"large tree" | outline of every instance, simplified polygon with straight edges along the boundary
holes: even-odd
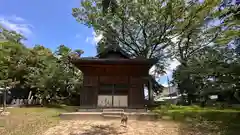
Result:
[[[221,26],[223,32],[219,38],[218,37],[217,43],[220,44],[225,45],[229,43],[232,43],[238,46],[240,46],[238,41],[240,37],[240,8],[239,4],[240,4],[237,0],[234,4],[234,0],[224,0],[219,7],[215,14],[219,19],[219,24],[217,25]]]
[[[39,98],[43,99],[47,102],[53,102],[58,103],[60,102],[65,103],[71,101],[72,97],[79,94],[80,93],[79,88],[81,87],[82,79],[82,73],[75,69],[75,67],[70,63],[68,55],[69,56],[70,55],[77,54],[69,48],[63,45],[60,45],[57,49],[57,50],[54,55],[50,50],[49,50],[45,48],[42,46],[35,46],[31,51],[28,57],[29,57],[28,69],[29,71],[27,75],[26,76],[28,86],[30,86],[35,89],[36,89],[36,93]]]
[[[178,84],[179,88],[182,93],[189,93],[199,95],[210,95],[215,94],[231,97],[229,98],[235,97],[235,99],[239,100],[239,92],[240,88],[239,81],[240,72],[236,69],[240,68],[240,58],[233,49],[216,47],[207,47],[200,52],[196,54],[189,59],[187,63],[188,67],[181,65],[175,70],[173,74],[174,82]],[[188,79],[188,82],[185,80]]]
[[[16,33],[3,28],[2,34],[5,40],[4,42],[0,42],[0,88],[4,88],[8,87],[11,88],[12,96],[16,96],[18,98],[28,97],[28,92],[30,91],[34,97],[43,99],[49,103],[68,103],[75,104],[79,103],[79,99],[80,89],[82,82],[82,75],[80,71],[75,69],[75,67],[69,62],[69,57],[79,57],[84,52],[81,50],[72,50],[64,45],[60,45],[55,53],[41,45],[37,45],[32,48],[28,48],[20,42],[22,36]]]
[[[189,60],[196,55],[200,53],[210,46],[214,46],[217,39],[221,33],[221,26],[215,24],[219,18],[215,15],[216,13],[215,9],[219,7],[221,3],[219,0],[207,0],[203,2],[197,1],[191,1],[187,2],[185,6],[187,10],[185,10],[184,14],[184,18],[182,18],[176,27],[176,32],[174,36],[175,37],[174,42],[176,43],[168,47],[169,52],[171,52],[172,56],[179,61],[181,65],[179,67],[178,71],[180,72],[178,77],[181,78],[177,83],[179,88],[182,93],[184,92],[188,94],[189,101],[191,97],[196,94],[197,90],[196,86],[197,87],[201,87],[200,86],[195,79],[191,79],[191,73],[184,70],[189,68],[188,67],[193,65],[189,65]],[[176,77],[176,73],[174,77]],[[176,83],[176,78],[175,80]]]
[[[184,63],[188,58],[191,55],[214,42],[219,34],[220,28],[211,24],[219,17],[214,16],[214,9],[220,5],[220,0],[206,0],[202,2],[194,0],[187,1],[179,0],[124,0],[115,1],[107,0],[100,1],[96,0],[82,0],[80,8],[73,8],[73,16],[81,23],[93,28],[97,34],[97,35],[102,34],[103,38],[99,43],[97,47],[98,51],[100,51],[109,45],[118,44],[128,53],[134,57],[142,56],[141,57],[149,58],[156,57],[160,59],[159,63],[157,65],[161,72],[166,63],[166,58],[170,58],[169,54],[180,61],[180,63]],[[112,2],[118,6],[115,6],[114,14],[104,9],[110,9],[111,5],[108,4]],[[108,1],[107,6],[103,3]],[[103,8],[105,12],[101,12]]]
[[[215,23],[218,19],[219,18],[215,16],[214,17],[215,13],[214,9],[220,5],[220,1],[218,0],[205,0],[204,2],[196,1],[190,1],[186,4],[185,9],[186,7],[184,14],[183,13],[184,18],[176,25],[176,31],[174,40],[175,44],[174,44],[169,47],[168,48],[174,58],[178,60],[179,62],[185,66],[187,66],[186,64],[189,58],[200,51],[206,47],[214,45],[214,43],[218,37],[221,33],[221,28],[220,26],[216,26]]]
[[[185,2],[181,0],[174,1],[162,0],[122,0],[118,1],[116,10],[114,14],[110,12],[102,13],[102,2],[97,0],[82,0],[80,8],[73,8],[72,14],[79,22],[93,28],[98,35],[102,33],[103,37],[99,44],[100,49],[112,44],[119,44],[125,52],[126,51],[131,57],[136,57],[140,56],[145,58],[149,58],[158,57],[160,60],[158,64],[162,70],[165,63],[166,52],[164,54],[164,49],[169,45],[173,44],[172,40],[175,30],[176,26],[179,22],[178,21],[182,18],[185,11]]]

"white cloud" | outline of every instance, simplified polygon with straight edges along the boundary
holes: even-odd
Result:
[[[92,36],[91,37],[87,37],[85,41],[88,43],[90,43],[94,45],[96,45],[103,37],[103,35],[102,34],[98,34],[98,35],[94,32],[92,32]]]
[[[16,31],[17,33],[22,34],[25,36],[30,36],[28,35],[32,34],[32,30],[33,26],[31,24],[27,24],[25,20],[26,19],[24,19],[20,17],[18,17],[14,15],[14,16],[7,17],[5,16],[0,16],[0,24],[4,27],[10,30]]]
[[[24,22],[26,20],[22,18],[15,15],[12,16],[8,18],[13,21]]]

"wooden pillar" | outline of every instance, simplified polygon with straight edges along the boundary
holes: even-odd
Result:
[[[131,89],[130,76],[128,76],[128,107],[131,108],[132,107],[131,104]]]
[[[113,108],[114,105],[114,95],[115,91],[114,93],[115,88],[114,84],[110,84],[112,85],[112,103],[111,103]]]
[[[100,76],[97,77],[98,82],[97,80],[97,85],[95,97],[96,101],[95,99],[95,105],[96,103],[95,107],[98,108],[98,98],[100,87]]]

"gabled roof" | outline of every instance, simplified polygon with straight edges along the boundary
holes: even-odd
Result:
[[[95,57],[102,58],[106,58],[107,55],[111,53],[118,54],[122,56],[123,58],[130,59],[130,56],[124,51],[123,51],[119,45],[110,45],[106,48]]]
[[[140,65],[144,64],[145,66],[145,64],[151,67],[153,65],[157,62],[157,59],[151,58],[153,59],[116,59],[100,58],[101,59],[94,57],[84,57],[82,58],[72,58],[70,59],[71,63],[76,64],[74,65],[92,64],[90,65],[99,64],[108,64],[106,65],[111,64],[128,64],[132,65],[136,64]]]
[[[120,46],[116,45],[109,45],[109,46],[97,55],[94,57],[88,57],[74,58],[70,58],[71,63],[78,66],[81,65],[85,65],[104,64],[109,65],[107,64],[112,64],[116,65],[121,64],[138,65],[145,65],[149,67],[157,63],[158,59],[156,58],[144,59],[146,58],[131,58],[127,53],[122,50]]]

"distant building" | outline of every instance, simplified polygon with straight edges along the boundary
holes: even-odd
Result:
[[[163,92],[158,96],[156,96],[154,100],[157,102],[169,102],[174,104],[178,104],[176,103],[180,100],[181,96],[179,93],[179,92],[176,86],[171,86],[169,87],[165,87],[163,88]]]
[[[162,96],[170,96],[170,95],[174,96],[175,94],[175,96],[179,94],[178,90],[176,86],[172,86],[168,87],[164,87],[163,90],[163,91],[161,95]]]

